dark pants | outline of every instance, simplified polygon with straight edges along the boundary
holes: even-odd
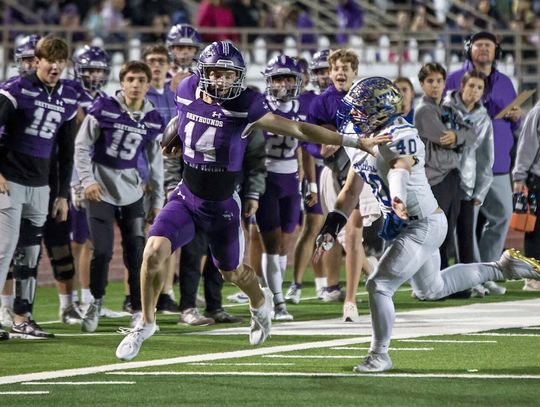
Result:
[[[112,257],[114,240],[114,223],[117,222],[121,232],[124,263],[128,270],[128,283],[130,290],[132,307],[136,311],[141,311],[140,272],[145,241],[144,234],[144,219],[143,198],[131,204],[124,206],[117,206],[104,202],[90,202],[87,209],[88,223],[94,250],[91,263],[90,280],[90,287],[92,295],[97,299],[101,299],[105,294],[108,277],[109,264]]]
[[[439,249],[441,258],[441,269],[447,268],[449,264],[448,263],[449,251],[453,249],[454,239],[454,232],[459,214],[461,198],[461,192],[459,186],[460,178],[457,170],[453,170],[446,175],[442,182],[431,187],[434,195],[440,207],[444,212],[446,216],[448,225],[448,231],[445,240]]]
[[[203,269],[204,291],[207,312],[212,312],[222,308],[222,301],[221,292],[223,284],[223,279],[219,271],[215,266],[208,248],[208,241],[205,233],[200,230],[196,230],[195,237],[190,243],[182,247],[181,251],[179,275],[180,289],[180,310],[183,311],[187,309],[196,307],[196,298],[201,275],[200,268],[203,255],[208,255]]]
[[[526,256],[536,258],[534,259],[540,260],[540,209],[538,206],[538,202],[540,199],[540,177],[534,176],[530,176],[527,184],[529,191],[529,196],[534,193],[536,196],[537,203],[536,214],[537,218],[534,230],[528,233],[525,233],[524,246],[524,251]]]
[[[462,200],[456,227],[458,248],[459,248],[459,263],[475,263],[474,250],[476,235],[474,226],[474,217],[475,209],[474,200]]]

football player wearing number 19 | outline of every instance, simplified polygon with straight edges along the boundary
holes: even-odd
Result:
[[[370,150],[378,143],[389,141],[387,136],[361,140],[356,135],[348,137],[315,125],[290,120],[274,114],[269,111],[263,95],[245,88],[246,65],[240,52],[232,42],[220,41],[208,45],[199,56],[197,66],[198,74],[184,79],[177,88],[177,97],[179,116],[179,136],[182,143],[184,167],[183,180],[171,194],[168,202],[153,223],[145,249],[141,273],[142,288],[143,318],[118,346],[116,356],[123,360],[131,360],[137,355],[144,340],[148,339],[156,330],[155,307],[166,273],[162,266],[167,257],[175,250],[191,241],[195,233],[195,224],[207,233],[212,259],[225,280],[236,284],[249,298],[252,317],[249,338],[252,345],[261,345],[271,333],[270,310],[272,299],[265,297],[254,271],[241,263],[244,253],[244,239],[240,219],[240,200],[235,190],[238,180],[250,131],[256,128],[273,133],[319,143],[339,145],[343,144]],[[254,213],[258,204],[256,200],[251,202],[252,207],[245,211]]]
[[[514,249],[505,251],[498,261],[490,263],[457,264],[441,271],[439,247],[445,239],[447,228],[446,218],[434,197],[425,174],[425,147],[419,137],[417,129],[401,117],[401,96],[398,89],[386,78],[372,77],[361,80],[351,88],[343,100],[348,112],[340,131],[359,135],[368,138],[382,134],[391,135],[391,140],[388,144],[379,146],[375,156],[371,156],[354,149],[346,148],[352,164],[346,182],[337,199],[334,211],[329,214],[317,239],[318,254],[330,249],[337,234],[346,222],[356,203],[365,182],[371,187],[386,218],[380,236],[391,242],[375,270],[366,283],[369,299],[373,332],[370,350],[367,357],[353,370],[358,373],[387,371],[393,367],[388,353],[395,313],[392,297],[400,285],[409,280],[416,294],[423,300],[436,300],[485,282],[512,279],[530,278],[540,280],[540,262],[526,257]]]
[[[137,162],[140,154],[146,154],[150,170],[149,183],[152,192],[151,207],[148,216],[150,223],[160,210],[164,199],[163,184],[163,160],[159,144],[164,128],[163,119],[146,98],[152,74],[147,64],[139,61],[130,61],[121,68],[119,77],[122,90],[112,97],[100,97],[95,101],[80,127],[75,144],[75,165],[88,202],[87,213],[91,239],[94,247],[90,268],[90,288],[94,301],[88,308],[82,322],[82,331],[95,332],[99,321],[99,313],[106,287],[108,270],[113,251],[114,223],[118,223],[122,237],[123,255],[128,271],[128,281],[133,309],[132,326],[141,316],[140,271],[145,240],[144,233],[145,217],[143,205],[143,184],[137,169]]]
[[[3,288],[12,258],[14,259],[14,272],[18,294],[14,306],[15,317],[11,335],[31,339],[52,337],[50,333],[44,331],[31,318],[36,287],[37,267],[43,228],[47,214],[49,198],[49,176],[52,152],[57,150],[59,192],[52,205],[51,217],[63,222],[67,219],[69,187],[73,165],[73,150],[76,127],[75,123],[77,96],[76,91],[60,82],[60,78],[68,57],[68,45],[62,40],[53,36],[40,39],[35,49],[36,69],[34,73],[19,76],[0,90],[0,127],[4,126],[5,131],[0,149],[0,289]],[[18,242],[18,254],[13,257]],[[5,337],[5,333],[0,330],[0,337]]]

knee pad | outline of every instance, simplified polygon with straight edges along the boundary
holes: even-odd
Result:
[[[74,261],[70,245],[62,245],[64,246],[47,247],[48,252],[53,270],[53,274],[56,281],[62,282],[71,280],[74,276],[75,272],[74,265]]]
[[[43,236],[44,244],[49,252],[51,247],[69,245],[71,240],[70,238],[71,226],[69,221],[61,222],[55,222],[57,221],[48,217],[43,229]]]
[[[22,247],[33,246],[35,245],[40,246],[42,241],[43,233],[43,226],[36,226],[32,224],[30,220],[26,219],[22,219],[21,221],[19,241],[18,242],[18,247]]]

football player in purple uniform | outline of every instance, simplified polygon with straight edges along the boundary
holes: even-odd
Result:
[[[58,221],[67,219],[69,186],[73,164],[73,149],[77,96],[76,91],[59,81],[68,57],[68,46],[63,40],[53,37],[45,37],[38,41],[35,52],[36,62],[36,72],[18,77],[0,91],[0,126],[5,126],[5,133],[0,150],[0,286],[2,288],[13,257],[18,296],[14,304],[15,317],[11,335],[26,338],[47,338],[52,336],[32,320],[32,307],[35,295],[37,266],[44,224],[46,219],[49,199],[49,178],[51,157],[57,149],[58,165],[58,194],[53,203],[50,215]],[[14,256],[16,244],[18,253]]]
[[[186,77],[191,75],[196,59],[196,55],[202,45],[202,40],[200,34],[195,28],[188,24],[178,24],[171,27],[167,35],[166,41],[166,45],[172,58],[170,74],[170,88],[175,92],[179,83]]]
[[[99,320],[99,310],[105,292],[109,263],[112,258],[115,220],[119,225],[122,237],[123,255],[128,271],[128,282],[134,312],[132,318],[134,325],[141,314],[140,285],[140,269],[145,240],[144,235],[145,216],[143,205],[143,186],[137,167],[138,155],[146,153],[150,169],[149,183],[152,195],[151,208],[146,219],[151,222],[157,214],[163,203],[163,161],[158,144],[164,129],[163,119],[146,98],[151,78],[151,70],[144,62],[132,61],[123,66],[119,74],[122,91],[112,97],[98,98],[91,107],[78,132],[75,145],[75,165],[85,192],[90,233],[94,248],[91,264],[90,287],[94,300],[87,309],[82,322],[82,331],[91,332],[96,330]]]
[[[14,60],[17,66],[18,75],[13,76],[6,81],[0,84],[0,88],[5,86],[16,79],[21,75],[32,74],[35,70],[35,48],[41,36],[33,34],[22,39],[14,52]],[[12,328],[13,323],[14,314],[13,309],[15,297],[15,287],[13,277],[13,273],[9,271],[4,286],[0,296],[1,303],[0,312],[0,324],[6,327]],[[0,127],[0,140],[4,132],[3,127]]]
[[[315,53],[309,65],[309,69],[311,74],[311,80],[314,87],[321,93],[325,91],[332,84],[332,80],[330,76],[330,66],[328,60],[331,50],[325,49]]]
[[[161,266],[173,251],[191,241],[195,233],[195,223],[207,233],[212,256],[225,281],[234,283],[249,296],[252,316],[249,338],[252,345],[261,345],[270,334],[271,326],[270,312],[271,298],[266,298],[252,269],[243,266],[244,239],[240,219],[240,201],[236,191],[237,177],[241,169],[248,136],[252,129],[259,128],[273,133],[320,143],[339,145],[343,144],[371,150],[373,145],[387,142],[390,137],[384,136],[367,140],[368,144],[359,145],[359,137],[344,138],[338,133],[318,126],[296,121],[292,121],[270,112],[262,95],[245,88],[246,65],[240,52],[232,42],[220,41],[208,45],[198,58],[198,75],[193,75],[183,80],[177,91],[179,118],[179,135],[182,145],[184,165],[183,180],[173,192],[169,200],[152,225],[145,249],[141,273],[143,317],[135,327],[121,342],[116,351],[116,356],[122,360],[132,360],[138,353],[143,341],[153,335],[156,329],[155,311],[156,301],[162,286],[165,272]],[[251,215],[257,208],[257,201],[251,200],[246,212]]]

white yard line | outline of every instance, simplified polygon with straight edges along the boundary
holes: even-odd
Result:
[[[295,366],[295,363],[215,363],[199,362],[197,363],[189,363],[189,365],[198,366]]]
[[[124,363],[31,373],[0,377],[0,385],[32,381],[46,380],[133,369],[189,363],[202,362],[258,356],[296,351],[354,345],[371,342],[371,329],[368,316],[363,316],[365,322],[357,324],[345,324],[339,320],[294,322],[274,325],[272,335],[305,334],[312,331],[319,335],[326,330],[331,332],[334,336],[345,335],[353,335],[355,337],[277,346],[272,346],[217,353],[211,353],[162,359]],[[441,335],[465,334],[503,328],[510,328],[540,325],[540,299],[494,303],[480,303],[457,307],[438,308],[398,313],[394,333],[395,340]],[[439,319],[446,315],[452,318],[463,318],[464,324],[454,323],[443,324],[431,322],[431,318]],[[493,375],[488,378],[540,378],[540,376],[503,376]],[[237,334],[235,327],[218,331],[222,335]],[[143,355],[145,347],[158,346],[150,340],[143,347]],[[433,375],[423,377],[457,377],[450,375]],[[248,328],[242,328],[241,332],[247,336]],[[113,359],[114,349],[106,349],[110,354]],[[395,373],[388,376],[399,377]],[[404,377],[416,377],[412,374]],[[208,333],[217,334],[214,330]],[[274,372],[267,375],[278,375]],[[468,375],[473,378],[479,375]],[[475,324],[467,323],[475,320]]]
[[[389,378],[433,378],[488,379],[540,380],[540,375],[517,375],[503,374],[499,375],[493,374],[463,374],[411,373],[371,373],[362,374],[352,373],[304,372],[244,372],[246,371],[238,372],[234,371],[224,372],[175,372],[175,371],[149,372],[116,371],[107,374],[115,375],[136,376],[258,376],[273,377],[277,376],[294,377],[363,377],[378,378],[382,377]]]
[[[359,360],[367,355],[291,355],[273,354],[271,355],[265,355],[261,357],[266,358],[278,358],[299,359],[357,359]]]
[[[426,339],[428,340],[418,339],[400,339],[399,342],[423,343],[460,343],[458,344],[467,343],[497,343],[497,341],[495,340],[432,340]],[[472,334],[471,335],[475,336],[478,334]]]
[[[468,336],[473,336],[504,337],[540,337],[540,334],[529,334],[509,333],[491,333],[487,332],[489,333],[470,333],[465,335]]]
[[[71,381],[53,382],[45,381],[41,382],[37,382],[31,381],[33,382],[22,382],[21,385],[70,385],[74,386],[101,385],[132,385],[137,383],[134,381]]]
[[[389,347],[388,350],[391,351],[432,351],[435,349],[433,348],[399,348]],[[369,347],[361,347],[352,346],[348,347],[333,347],[329,349],[340,350],[369,350]]]
[[[43,395],[51,393],[48,391],[3,391],[5,392],[0,392],[0,395]]]

